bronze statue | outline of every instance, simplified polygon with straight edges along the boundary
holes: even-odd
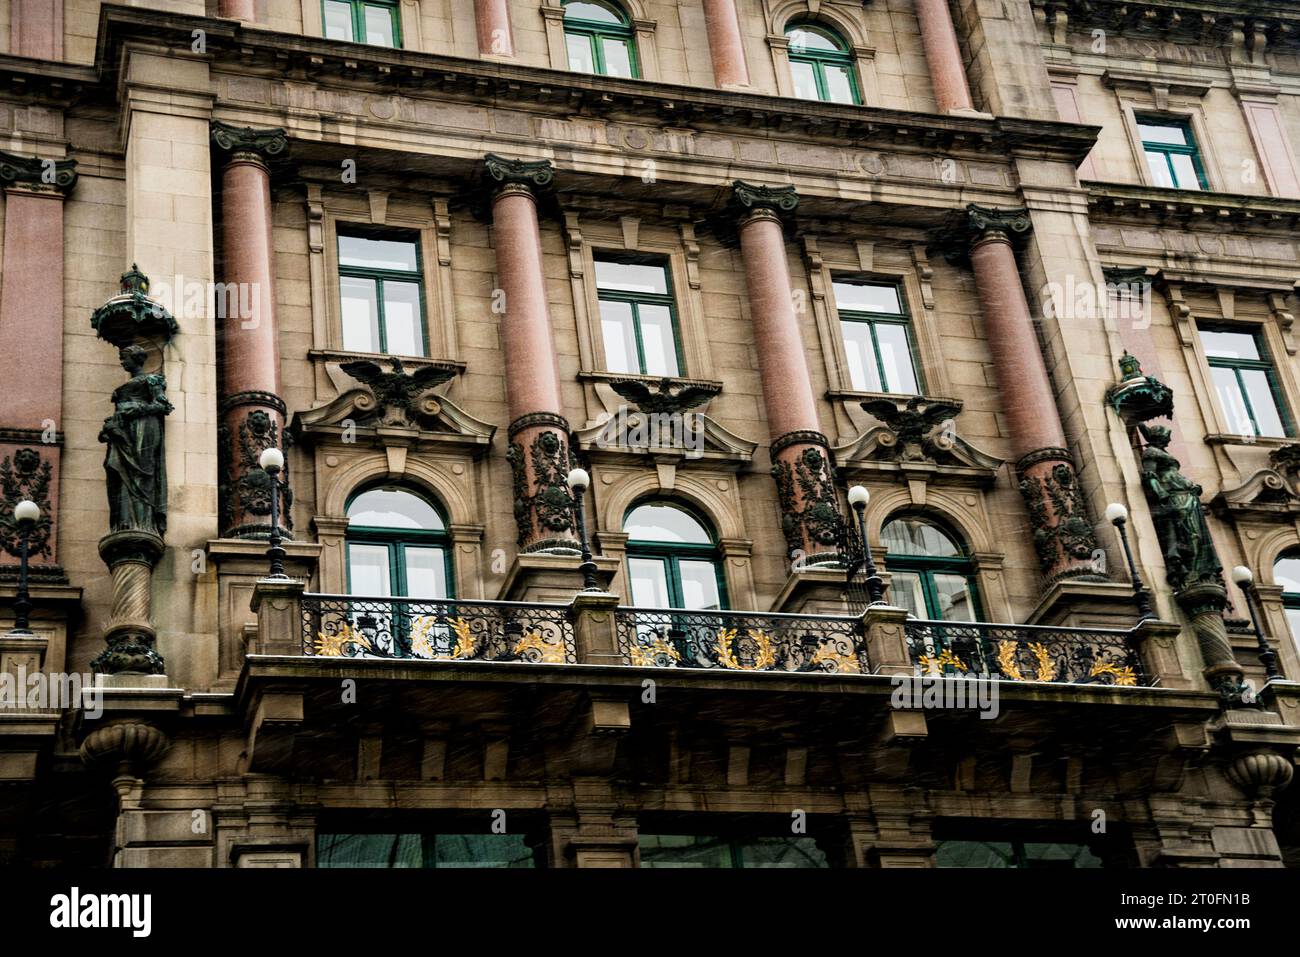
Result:
[[[1141,425],[1139,429],[1148,442],[1141,455],[1144,486],[1152,507],[1152,515],[1166,560],[1167,580],[1176,591],[1198,583],[1221,581],[1222,566],[1209,531],[1200,497],[1202,488],[1181,473],[1179,461],[1166,451],[1172,434],[1169,429],[1159,426]]]
[[[131,378],[112,393],[115,412],[105,420],[98,440],[107,444],[105,465],[111,531],[136,530],[163,535],[166,527],[167,485],[164,446],[164,417],[174,409],[165,396],[166,378],[160,374],[145,374],[142,370],[147,353],[142,347],[131,345],[119,350],[120,362]]]

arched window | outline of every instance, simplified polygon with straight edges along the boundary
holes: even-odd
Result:
[[[1300,550],[1291,550],[1280,556],[1275,562],[1273,568],[1274,583],[1282,587],[1282,600],[1288,624],[1293,639],[1300,648]]]
[[[640,77],[632,25],[629,17],[618,5],[607,0],[569,0],[564,5],[564,32],[569,66],[572,71],[615,77]]]
[[[881,536],[886,552],[885,564],[890,574],[890,598],[892,603],[907,609],[914,618],[934,620],[976,621],[981,618],[972,564],[963,545],[944,529],[922,517],[908,515],[892,519],[885,524]]]
[[[385,486],[363,491],[351,499],[346,511],[349,522],[346,535],[348,584],[348,593],[361,596],[439,599],[451,597],[451,549],[445,521],[436,508],[422,496],[399,487]]]
[[[853,60],[848,44],[834,31],[824,26],[807,22],[798,22],[787,27],[785,34],[789,42],[788,56],[795,94],[799,98],[837,103],[860,104],[861,100],[855,75]]]
[[[667,502],[647,502],[634,507],[625,516],[623,527],[628,536],[627,561],[632,605],[640,607],[715,610],[726,607],[726,592],[719,552],[712,534],[701,520],[685,509]]]

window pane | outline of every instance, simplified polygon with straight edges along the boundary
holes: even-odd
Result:
[[[1188,190],[1198,190],[1202,188],[1192,159],[1189,155],[1181,154],[1172,154],[1169,158],[1173,166],[1177,188]]]
[[[438,599],[447,598],[445,552],[440,548],[406,546],[404,552],[406,571],[406,596],[415,598]]]
[[[1225,358],[1255,360],[1261,359],[1256,338],[1252,333],[1200,329],[1199,334],[1207,356],[1214,358]]]
[[[387,352],[395,355],[423,356],[425,352],[421,326],[419,285],[414,283],[386,281],[384,283],[384,315]]]
[[[936,849],[936,867],[982,868],[1010,868],[1015,866],[1015,857],[1011,844],[1002,842],[948,841],[938,842]]]
[[[717,583],[717,571],[713,562],[700,560],[679,560],[679,567],[684,608],[715,610],[721,607]]]
[[[601,39],[605,70],[604,75],[615,77],[632,77],[631,57],[628,42],[621,39],[605,37]]]
[[[833,285],[835,300],[838,309],[851,311],[897,314],[903,313],[897,287],[889,284],[836,281]]]
[[[566,34],[566,43],[568,54],[569,68],[576,72],[595,73],[595,63],[592,48],[592,41],[587,35],[579,34]]]
[[[597,288],[666,295],[668,290],[665,266],[650,264],[627,263],[596,259],[595,264]]]
[[[417,271],[416,243],[408,241],[375,239],[355,236],[339,235],[339,265],[390,270]]]
[[[1242,396],[1234,370],[1227,368],[1211,367],[1210,371],[1225,419],[1227,428],[1231,434],[1246,435],[1254,434],[1255,430]]]
[[[638,838],[641,867],[680,868],[729,868],[733,866],[730,845],[719,838],[676,835],[657,835],[641,834]]]
[[[975,610],[974,601],[968,581],[964,576],[947,573],[934,573],[933,578],[939,604],[938,614],[943,620],[954,621],[974,621],[978,619]]]
[[[1165,154],[1158,151],[1147,151],[1146,155],[1154,186],[1161,187],[1173,187],[1174,184]]]
[[[606,367],[610,372],[636,373],[640,372],[640,364],[636,345],[631,304],[623,302],[600,301],[600,307]]]
[[[645,365],[644,372],[648,374],[674,376],[679,374],[676,352],[675,334],[670,310],[666,306],[646,304],[640,304],[639,311],[642,343]]]
[[[352,24],[352,16],[350,4],[336,0],[326,0],[324,5],[325,29],[325,38],[348,41],[353,41]]]
[[[1180,124],[1156,124],[1139,121],[1138,126],[1140,136],[1143,142],[1177,145],[1189,145],[1187,130]]]
[[[380,351],[376,289],[374,280],[340,276],[343,348],[350,351],[373,352]]]
[[[531,868],[535,866],[534,855],[523,834],[466,834],[462,835],[439,835],[428,837],[434,848],[434,866],[441,868],[462,867],[485,868]]]
[[[365,6],[366,43],[393,48],[396,44],[393,23],[393,10],[387,7]]]
[[[875,328],[881,361],[885,369],[886,391],[897,393],[917,394],[920,390],[917,385],[912,357],[906,327],[897,323],[877,323]]]
[[[906,609],[911,617],[928,620],[931,616],[927,610],[920,576],[915,572],[899,571],[891,573],[891,582],[888,596],[891,604]]]
[[[349,589],[351,594],[364,596],[385,597],[390,595],[389,552],[385,545],[350,543],[348,547],[349,577]]]
[[[1298,648],[1300,648],[1300,608],[1294,608],[1288,607],[1286,610],[1286,616],[1291,635]]]
[[[353,499],[346,511],[352,527],[359,527],[401,529],[444,530],[445,526],[441,518],[431,505],[418,496],[398,488],[377,488],[364,492]]]
[[[831,102],[846,104],[852,104],[856,102],[848,68],[844,66],[826,65],[824,69],[828,98]]]
[[[639,607],[660,608],[668,607],[670,602],[667,584],[666,561],[659,559],[628,557],[628,564],[632,604]]]
[[[829,867],[825,854],[811,837],[781,837],[777,838],[760,838],[742,843],[739,848],[742,868],[825,868]]]
[[[595,3],[584,0],[575,0],[564,5],[564,18],[569,19],[580,19],[597,22],[613,24],[620,24],[624,22],[614,10],[604,4]]]
[[[675,543],[712,544],[711,537],[701,524],[687,512],[669,505],[646,504],[636,508],[625,518],[623,530],[629,535],[629,541],[669,542]]]
[[[1255,369],[1240,370],[1241,379],[1244,383],[1258,429],[1258,435],[1280,437],[1286,435],[1278,410],[1276,402],[1267,374],[1263,370]]]
[[[852,388],[856,390],[878,392],[883,391],[871,336],[870,323],[847,321],[841,323],[847,364]]]
[[[1073,844],[1035,843],[1025,843],[1024,848],[1025,866],[1031,868],[1051,867],[1068,869],[1073,868],[1102,868],[1102,861],[1091,852],[1086,846]]]
[[[1283,556],[1276,561],[1273,568],[1274,583],[1281,586],[1284,592],[1294,594],[1300,594],[1300,557]]]
[[[882,531],[882,541],[890,554],[937,557],[959,557],[963,554],[950,537],[931,523],[915,518],[900,518],[889,522]]]
[[[822,31],[804,25],[795,27],[787,30],[786,35],[789,40],[789,50],[796,53],[807,51],[841,52],[843,48],[827,34]]]
[[[790,65],[794,88],[794,95],[799,98],[814,100],[820,99],[815,80],[814,68],[811,63],[791,60]]]
[[[417,834],[320,834],[317,841],[317,866],[323,868],[417,868],[423,865],[421,836]]]

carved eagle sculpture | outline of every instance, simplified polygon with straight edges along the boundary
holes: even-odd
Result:
[[[949,447],[929,441],[925,438],[939,425],[954,418],[961,409],[961,404],[913,396],[901,410],[895,402],[888,399],[875,399],[862,402],[861,407],[884,424],[886,428],[896,436],[896,443],[892,443],[898,456],[907,460],[931,458],[935,452]]]
[[[405,371],[400,359],[395,357],[390,360],[392,370],[384,371],[375,361],[359,360],[341,364],[342,371],[368,386],[386,418],[394,413],[405,419],[412,413],[414,400],[421,394],[453,377],[456,373],[456,369],[437,365],[423,366],[410,373]]]
[[[719,393],[720,389],[717,385],[704,383],[688,383],[673,391],[673,379],[663,378],[655,387],[641,379],[619,379],[609,383],[614,392],[623,398],[635,404],[640,411],[648,414],[661,413],[681,413],[698,406]]]

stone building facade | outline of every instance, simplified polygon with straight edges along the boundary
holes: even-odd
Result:
[[[514,866],[1281,866],[1300,855],[1300,821],[1290,783],[1300,727],[1300,377],[1293,326],[1300,245],[1300,14],[1280,0],[545,0],[537,6],[500,0],[0,0],[0,465],[1,675],[55,690],[85,676],[91,692],[0,707],[0,861],[198,867],[499,864]],[[993,697],[983,709],[898,699],[917,673]],[[23,498],[43,509],[29,539],[30,630],[15,621]],[[1109,505],[1125,506],[1128,557]],[[261,467],[268,447],[284,453],[278,475]]]

